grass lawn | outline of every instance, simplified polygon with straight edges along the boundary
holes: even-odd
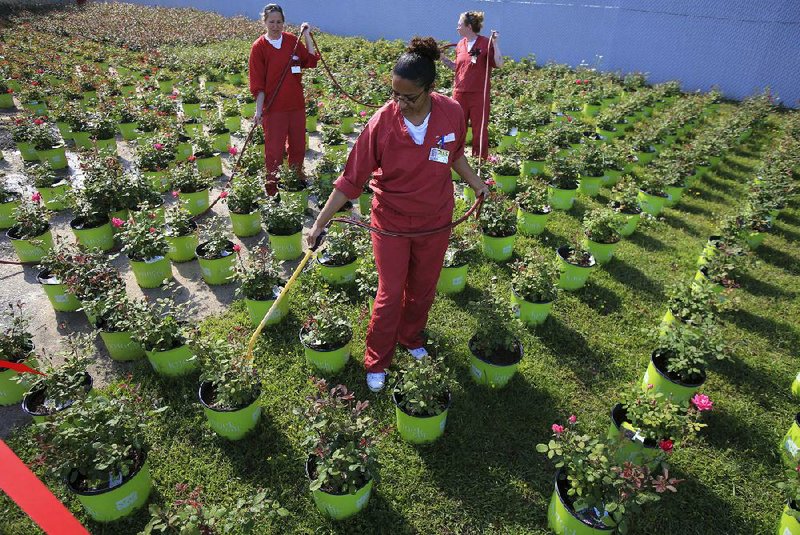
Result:
[[[480,318],[471,313],[471,305],[494,276],[508,288],[509,268],[484,260],[470,266],[467,290],[454,298],[438,297],[430,314],[429,329],[440,340],[457,380],[445,436],[432,446],[417,447],[404,443],[394,431],[380,443],[381,480],[365,512],[341,524],[327,521],[315,510],[303,471],[302,422],[293,412],[313,390],[297,332],[308,311],[307,296],[323,289],[315,272],[304,273],[291,295],[291,315],[277,328],[269,328],[257,347],[256,359],[265,377],[261,401],[265,414],[254,435],[233,444],[211,433],[198,403],[196,378],[174,383],[155,376],[143,360],[131,370],[146,400],[159,399],[171,408],[149,424],[147,432],[154,485],[150,503],[166,503],[175,498],[175,484],[202,485],[208,503],[249,496],[264,487],[290,511],[290,517],[257,527],[263,533],[547,533],[546,512],[555,470],[534,445],[548,439],[552,422],[564,422],[572,412],[593,432],[606,433],[610,411],[620,391],[641,380],[654,344],[652,334],[665,310],[665,289],[672,283],[694,277],[696,258],[721,217],[737,208],[780,119],[777,115],[743,145],[730,153],[681,203],[622,242],[612,262],[593,273],[586,288],[573,293],[561,292],[548,322],[524,335],[525,358],[506,390],[488,391],[475,385],[469,375],[467,342]],[[703,391],[715,402],[699,440],[673,454],[672,473],[687,482],[639,518],[633,531],[644,534],[773,534],[783,503],[773,483],[783,470],[776,448],[797,410],[790,394],[800,336],[800,247],[800,213],[796,199],[782,214],[756,255],[757,262],[735,291],[736,307],[725,314],[723,329],[734,351],[732,360],[713,364]],[[350,304],[354,329],[353,360],[333,382],[341,382],[372,403],[371,412],[382,425],[394,424],[394,408],[388,395],[368,393],[361,364],[367,322],[357,301]],[[554,212],[546,232],[537,238],[517,238],[517,252],[538,244],[553,249],[577,233],[583,212],[606,201],[604,189],[596,200],[580,197],[570,213]],[[150,518],[145,508],[130,518],[107,526],[91,522],[78,503],[56,480],[44,479],[94,534],[138,533]],[[242,301],[223,314],[205,320],[204,330],[222,337],[250,330],[250,324]],[[5,497],[0,497],[0,533],[37,533],[37,528]],[[28,463],[38,455],[30,425],[13,434],[8,444]]]

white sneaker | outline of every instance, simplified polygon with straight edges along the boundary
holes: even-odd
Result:
[[[373,392],[379,392],[385,387],[386,372],[375,372],[373,373],[367,373],[366,377],[366,381],[369,389]]]
[[[414,359],[419,360],[423,359],[425,357],[429,356],[429,355],[427,351],[424,347],[421,347],[413,349],[408,349],[409,352]]]

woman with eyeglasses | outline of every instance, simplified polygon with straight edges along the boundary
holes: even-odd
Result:
[[[468,11],[460,15],[457,26],[457,32],[462,38],[456,46],[456,62],[442,56],[442,62],[455,72],[453,91],[453,98],[458,101],[465,113],[465,119],[472,127],[472,155],[478,155],[484,159],[488,158],[488,135],[490,76],[487,72],[487,61],[489,69],[503,66],[503,60],[498,44],[499,34],[493,30],[489,38],[479,35],[483,24],[484,12]]]
[[[305,103],[302,82],[302,69],[316,67],[319,57],[310,38],[308,22],[301,25],[301,34],[305,43],[299,42],[296,36],[283,31],[285,20],[282,8],[276,4],[269,4],[264,8],[262,18],[267,31],[252,44],[249,61],[249,81],[250,91],[256,99],[256,110],[253,121],[262,122],[265,136],[265,164],[267,172],[266,190],[269,195],[277,194],[276,172],[284,158],[285,150],[288,144],[288,163],[302,170],[305,153]],[[264,109],[266,99],[271,97],[278,90],[268,109]]]
[[[457,102],[433,91],[436,74],[436,62],[440,56],[436,40],[429,38],[414,38],[393,67],[391,99],[372,116],[352,148],[342,175],[334,182],[334,189],[306,238],[310,247],[333,216],[349,199],[357,199],[375,169],[383,170],[369,183],[374,193],[371,210],[371,224],[378,228],[396,232],[418,232],[447,226],[453,219],[454,195],[451,167],[481,196],[488,194],[488,188],[470,167],[464,155],[465,127],[462,109]],[[390,365],[398,342],[416,358],[426,357],[423,333],[448,244],[449,229],[435,234],[422,237],[389,237],[372,233],[373,252],[379,277],[378,290],[366,339],[365,363],[368,387],[376,393],[385,386],[386,370]]]

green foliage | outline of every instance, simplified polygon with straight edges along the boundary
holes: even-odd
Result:
[[[585,214],[583,221],[583,228],[586,235],[590,240],[600,243],[609,244],[618,242],[621,238],[620,231],[625,225],[625,220],[620,214],[610,209],[604,208],[597,208]]]
[[[234,213],[241,214],[249,214],[255,212],[265,197],[265,193],[263,185],[265,181],[263,170],[257,173],[237,175],[236,179],[231,186],[230,193],[226,200],[229,210]]]
[[[37,413],[51,414],[72,404],[75,400],[83,398],[86,394],[86,387],[85,383],[87,368],[96,351],[93,344],[93,337],[87,334],[74,333],[62,339],[62,353],[63,361],[58,365],[49,364],[38,368],[46,375],[31,386],[30,392],[44,391],[44,398],[40,406],[35,408]]]
[[[278,202],[271,200],[262,204],[261,209],[261,217],[268,233],[283,236],[287,236],[292,235],[302,230],[303,216],[303,212],[296,202],[285,200]]]
[[[317,295],[311,299],[315,305],[316,309],[304,322],[300,337],[304,345],[318,351],[327,351],[337,349],[342,347],[351,340],[353,332],[348,319],[342,308],[331,303],[327,298]]]
[[[406,413],[414,416],[423,417],[434,416],[442,413],[449,405],[450,386],[452,379],[450,372],[441,358],[434,356],[430,356],[420,359],[412,359],[408,361],[400,368],[398,381],[393,390],[398,406]]]
[[[493,192],[483,205],[480,215],[479,225],[482,233],[488,236],[497,237],[505,237],[516,233],[517,229],[516,222],[516,216],[517,206],[506,197],[498,193]]]
[[[479,301],[470,302],[470,306],[480,320],[477,324],[471,347],[478,354],[486,356],[493,355],[499,352],[514,353],[519,350],[521,334],[524,329],[519,319],[514,313],[509,301],[501,296],[498,288],[493,283]]]
[[[38,237],[48,230],[49,226],[48,220],[49,216],[49,212],[40,201],[38,194],[34,194],[34,200],[22,199],[14,213],[15,223],[13,227],[15,238],[22,239],[32,239]]]
[[[550,254],[546,255],[536,249],[525,254],[509,266],[511,271],[511,286],[516,295],[529,302],[550,302],[556,300],[557,290],[556,282],[558,278],[558,267]]]
[[[276,298],[276,289],[282,287],[284,283],[282,279],[280,269],[272,254],[271,250],[263,240],[258,245],[250,249],[250,254],[245,262],[240,256],[236,273],[236,277],[240,284],[235,292],[253,300],[271,300]]]
[[[29,331],[30,318],[22,313],[22,302],[8,303],[8,307],[2,315],[1,320],[2,332],[0,332],[0,355],[2,355],[4,360],[17,361],[21,360],[27,356],[33,348],[32,337]]]
[[[260,375],[252,361],[244,357],[244,348],[233,340],[214,339],[198,336],[191,340],[190,344],[195,353],[201,360],[201,381],[211,383],[214,390],[214,398],[206,401],[210,406],[222,410],[240,409],[248,406],[257,399],[261,391],[261,382]]]
[[[167,243],[163,225],[157,221],[157,213],[148,205],[143,205],[142,211],[135,216],[131,216],[123,225],[118,234],[123,244],[122,250],[131,260],[144,261],[163,256],[167,253],[169,247]]]

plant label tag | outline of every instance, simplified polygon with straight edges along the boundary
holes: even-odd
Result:
[[[291,67],[291,72],[294,74],[300,74],[301,72],[301,67],[297,65]]]
[[[519,132],[518,128],[516,127],[514,127],[510,129],[509,134],[511,136],[517,136]]]
[[[123,477],[122,473],[117,474],[109,473],[109,488],[114,488],[122,483]]]
[[[433,147],[430,151],[429,160],[444,164],[449,164],[449,151],[444,149]]]

